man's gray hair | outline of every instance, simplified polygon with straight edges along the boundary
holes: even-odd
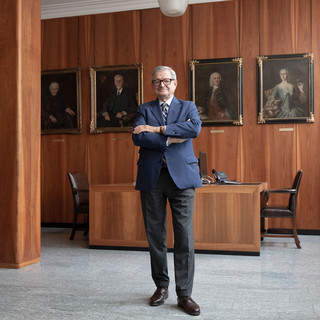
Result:
[[[166,66],[157,66],[157,68],[156,66],[152,72],[151,79],[152,82],[153,78],[153,77],[156,72],[163,71],[169,71],[171,74],[171,79],[175,80],[177,79],[175,71],[170,67]]]
[[[116,78],[120,78],[124,79],[122,75],[118,74],[114,76],[114,81]]]

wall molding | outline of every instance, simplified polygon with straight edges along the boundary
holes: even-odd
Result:
[[[47,19],[67,17],[97,14],[117,12],[125,11],[138,10],[148,9],[155,8],[159,8],[158,1],[156,0],[68,0],[64,1],[60,0],[41,0],[41,19],[43,20]],[[209,1],[205,0],[189,0],[189,4],[194,4],[210,2],[225,1],[229,0],[213,0]]]

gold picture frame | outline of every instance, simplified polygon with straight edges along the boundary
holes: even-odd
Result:
[[[258,124],[275,123],[293,123],[297,122],[314,123],[314,77],[313,73],[314,57],[312,53],[304,53],[302,54],[274,55],[268,56],[257,56],[257,63],[258,87]]]
[[[133,64],[131,65],[97,66],[90,67],[91,89],[91,112],[90,133],[117,132],[128,131],[132,131],[132,127],[138,105],[142,103],[143,95],[142,83],[143,75],[143,68],[142,64]]]
[[[67,133],[76,134],[81,133],[82,129],[81,104],[81,96],[80,92],[81,84],[81,70],[77,66],[76,68],[53,70],[46,70],[41,72],[41,134],[60,134]]]
[[[233,58],[189,60],[190,92],[190,99],[196,104],[201,121],[203,126],[223,126],[234,125],[238,126],[243,125],[242,89],[242,71],[243,61],[241,57]]]

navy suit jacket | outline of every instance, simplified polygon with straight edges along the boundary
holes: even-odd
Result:
[[[184,101],[174,97],[171,103],[167,119],[166,130],[166,135],[162,135],[157,133],[143,132],[139,134],[133,134],[132,138],[135,145],[140,147],[136,185],[136,190],[150,191],[154,189],[160,174],[163,157],[165,156],[169,172],[173,180],[179,189],[193,188],[202,187],[198,166],[198,160],[194,153],[192,139],[199,135],[201,128],[201,122],[195,104],[190,101]],[[137,111],[134,127],[139,125],[164,126],[164,121],[159,104],[158,99],[150,102],[140,105]],[[166,146],[167,137],[189,139],[182,143],[174,143]]]

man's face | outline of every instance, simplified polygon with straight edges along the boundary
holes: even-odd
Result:
[[[163,101],[167,101],[170,97],[171,98],[175,91],[177,86],[177,80],[172,80],[170,84],[166,85],[162,82],[158,85],[152,85],[153,89],[154,92],[157,98]],[[162,70],[164,71],[159,71],[155,73],[152,80],[157,80],[172,79],[172,76],[169,70]]]
[[[120,90],[123,86],[124,82],[123,78],[119,77],[117,77],[114,79],[114,83],[117,89]]]
[[[219,86],[221,81],[221,77],[219,73],[215,73],[211,76],[212,78],[212,84],[215,86]]]
[[[59,86],[55,83],[54,83],[50,85],[49,89],[52,96],[53,96],[57,95],[59,88]]]

